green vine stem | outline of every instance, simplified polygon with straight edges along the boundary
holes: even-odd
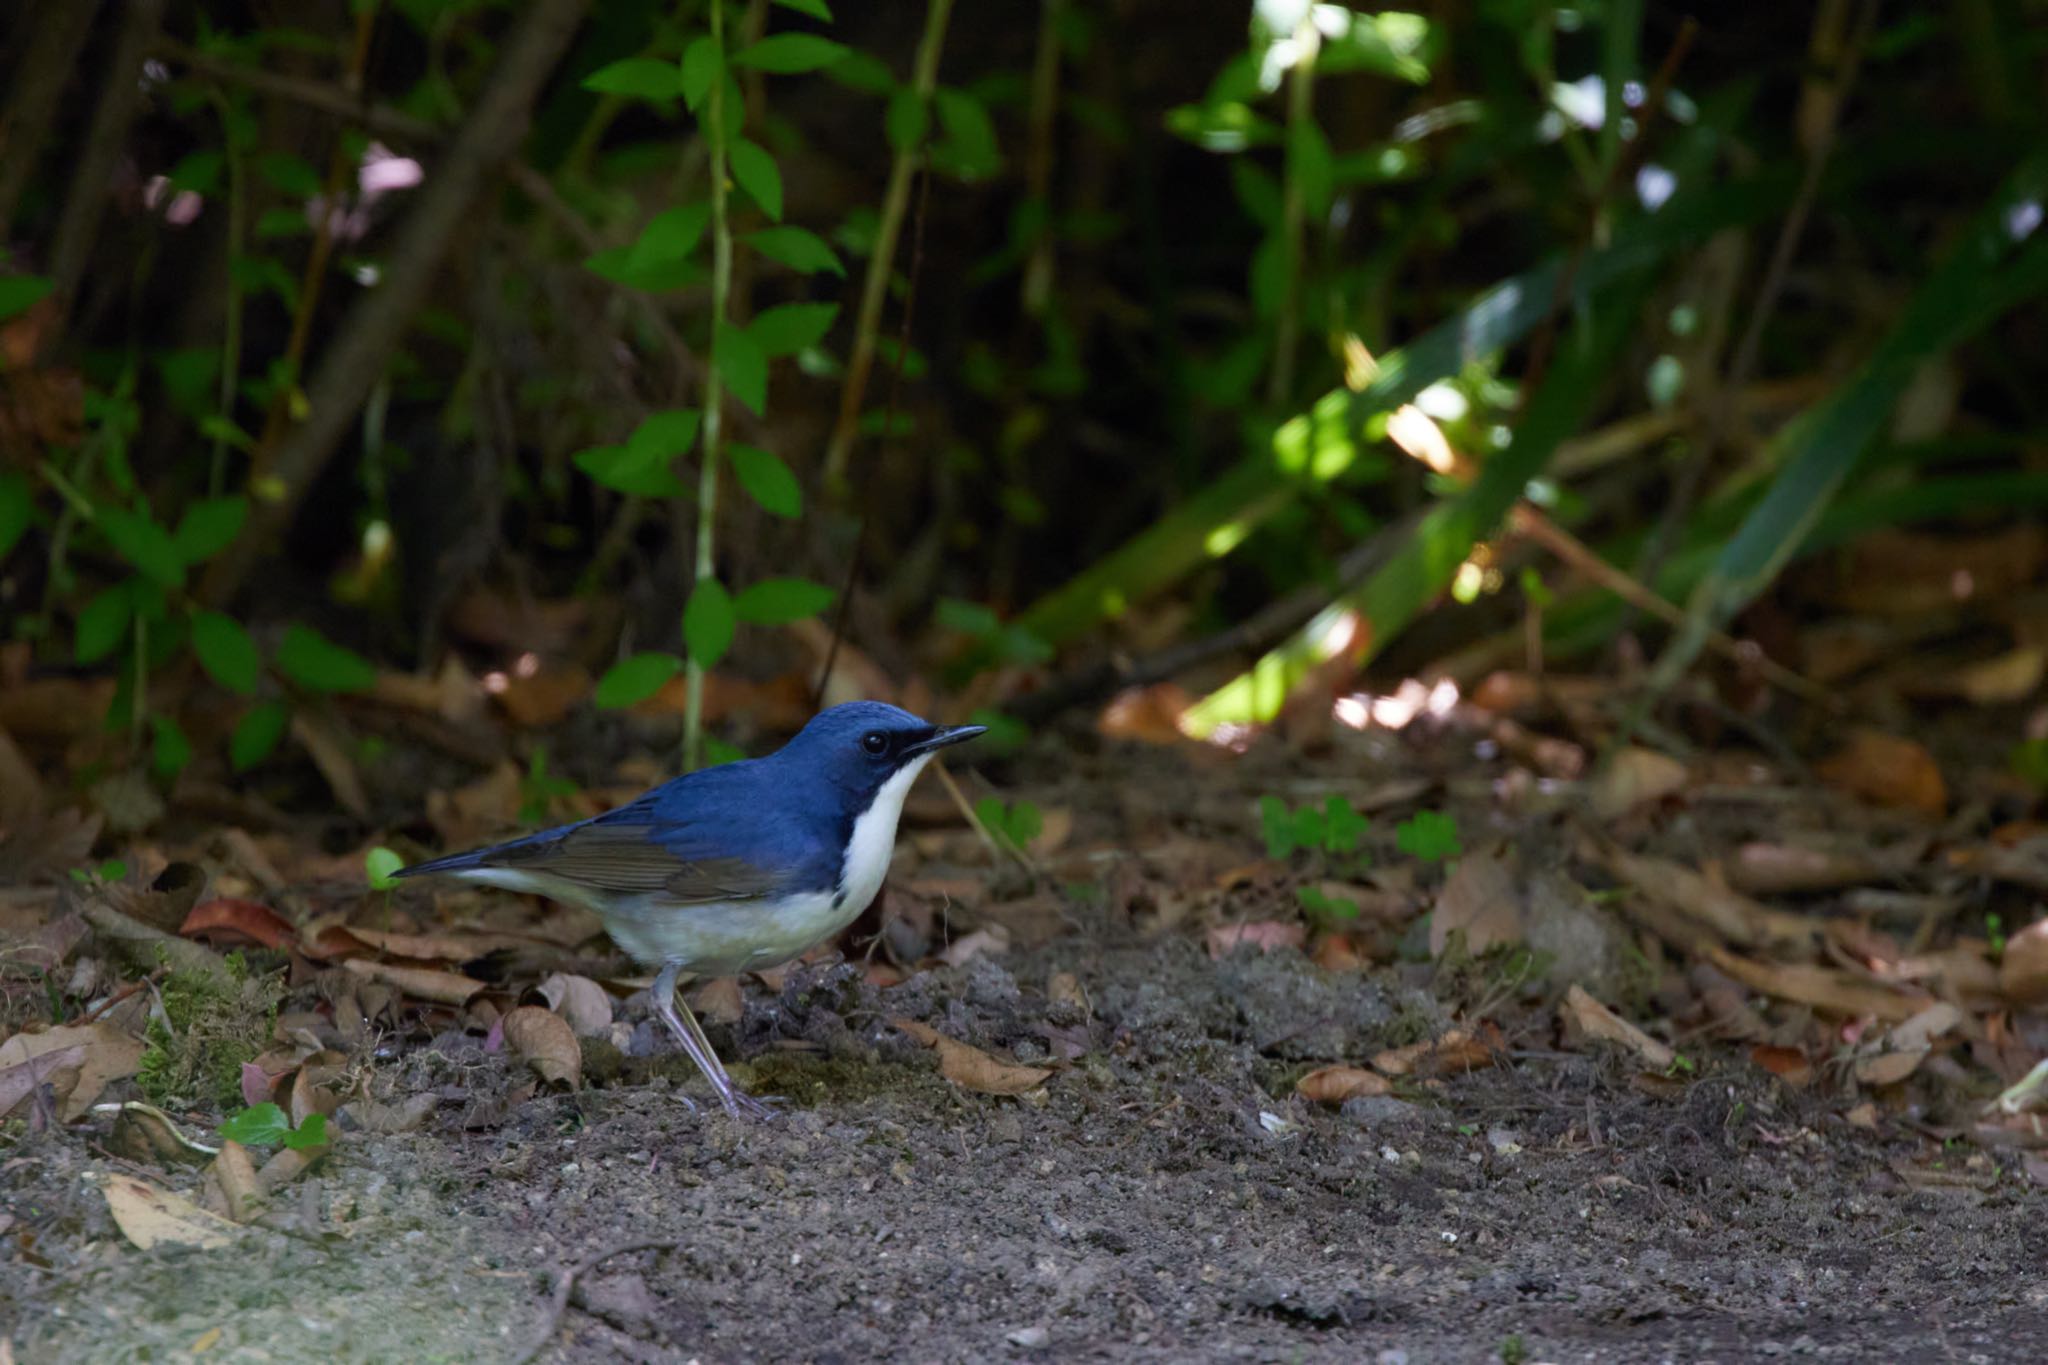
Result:
[[[722,424],[723,387],[720,370],[720,330],[725,326],[733,267],[733,246],[728,216],[725,116],[724,101],[726,82],[722,0],[713,0],[709,7],[711,37],[718,54],[716,73],[707,96],[713,247],[710,361],[706,368],[693,591],[715,575],[714,541]],[[693,651],[687,657],[683,768],[692,771],[698,766],[701,752],[704,668]]]
[[[878,327],[901,228],[908,208],[913,179],[922,147],[896,148],[878,226],[873,254],[869,261],[838,415],[827,450],[825,477],[828,488],[843,488],[858,425],[865,389],[875,356]],[[953,0],[929,0],[926,22],[915,60],[913,87],[920,102],[928,108],[936,85],[937,71]]]

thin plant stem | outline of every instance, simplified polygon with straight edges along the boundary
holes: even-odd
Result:
[[[862,401],[876,351],[877,334],[896,249],[922,147],[896,148],[880,215],[873,253],[869,261],[838,414],[824,463],[827,488],[843,488],[858,427]],[[929,107],[936,84],[937,71],[953,0],[929,0],[925,26],[915,60],[913,87],[918,99]]]
[[[714,542],[722,420],[723,387],[719,368],[720,330],[725,324],[733,267],[733,244],[727,216],[724,51],[722,0],[713,0],[709,7],[711,37],[719,55],[718,72],[708,92],[707,120],[714,258],[711,285],[712,332],[709,364],[706,368],[693,592],[715,574]],[[694,770],[700,762],[704,668],[694,651],[687,657],[683,769]]]
[[[1276,406],[1286,402],[1292,388],[1300,328],[1301,284],[1303,270],[1305,205],[1293,150],[1298,132],[1305,129],[1313,118],[1313,79],[1319,36],[1312,19],[1303,19],[1293,36],[1301,51],[1289,75],[1288,142],[1282,208],[1284,283],[1276,323],[1273,365],[1269,375],[1268,400]]]

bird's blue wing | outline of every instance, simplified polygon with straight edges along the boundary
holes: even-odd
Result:
[[[674,904],[732,901],[778,896],[836,881],[839,863],[814,841],[774,818],[775,806],[729,769],[710,769],[683,777],[597,818],[408,868],[401,875],[454,874],[491,870],[518,872],[571,884],[598,897],[649,895]]]

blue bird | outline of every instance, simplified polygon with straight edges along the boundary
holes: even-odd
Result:
[[[553,898],[597,912],[613,940],[640,962],[660,969],[653,990],[655,1012],[711,1083],[728,1113],[761,1116],[767,1108],[735,1088],[695,1018],[674,993],[680,975],[721,976],[780,965],[840,931],[866,908],[885,880],[903,803],[918,774],[940,748],[984,734],[983,726],[936,726],[892,705],[861,700],[823,710],[774,755],[688,772],[599,817],[402,869],[397,877],[436,875]]]

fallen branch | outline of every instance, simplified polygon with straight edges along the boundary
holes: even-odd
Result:
[[[505,45],[504,56],[453,142],[430,175],[388,256],[382,281],[357,299],[307,389],[308,419],[283,439],[269,474],[280,493],[276,500],[262,502],[232,547],[213,562],[201,591],[202,599],[220,605],[234,598],[266,547],[283,533],[382,374],[457,237],[471,222],[470,207],[487,176],[509,158],[525,133],[533,104],[580,20],[589,0],[536,0]]]

